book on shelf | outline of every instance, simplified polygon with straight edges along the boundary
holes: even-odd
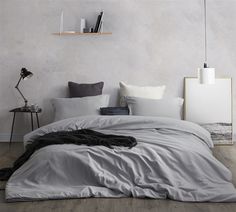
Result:
[[[95,33],[100,32],[101,27],[103,19],[104,13],[103,11],[98,15],[96,23],[94,30]]]
[[[102,33],[103,31],[103,21],[101,21],[99,27],[98,32]]]
[[[60,20],[59,33],[61,34],[63,31],[63,22],[64,16],[64,12],[62,11],[61,13]]]
[[[101,18],[101,17],[100,13],[97,18],[96,24],[94,28],[94,31],[95,33],[99,31],[98,30]]]
[[[101,18],[99,26],[99,32],[103,32],[103,28],[104,24],[103,26],[104,20],[104,11],[102,11],[101,14]]]

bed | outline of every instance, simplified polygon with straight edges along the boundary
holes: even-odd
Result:
[[[191,202],[236,202],[236,191],[231,181],[231,172],[211,154],[213,145],[210,135],[207,131],[198,125],[190,122],[164,117],[134,116],[93,116],[82,116],[61,120],[42,127],[24,136],[24,145],[32,143],[39,137],[51,132],[70,131],[81,129],[91,129],[106,134],[122,135],[136,137],[137,145],[130,149],[126,147],[115,147],[111,149],[104,146],[92,146],[68,144],[60,145],[52,145],[42,148],[34,153],[27,162],[14,172],[8,181],[6,187],[6,200],[10,202],[19,201],[97,197],[106,197],[115,198],[126,197],[168,199]]]

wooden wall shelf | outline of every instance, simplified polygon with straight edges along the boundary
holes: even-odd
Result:
[[[64,32],[60,33],[53,33],[53,35],[65,36],[68,35],[110,35],[113,33],[109,32],[105,32],[99,33],[101,32],[97,33],[88,33],[74,32]]]

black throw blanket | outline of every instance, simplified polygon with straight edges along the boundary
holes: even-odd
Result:
[[[126,136],[122,136],[107,134],[100,133],[92,130],[86,129],[81,130],[69,131],[62,131],[49,133],[35,139],[33,143],[31,143],[26,146],[26,151],[14,162],[13,167],[0,169],[0,180],[8,180],[13,173],[15,171],[26,162],[35,151],[46,146],[58,144],[71,144],[82,145],[95,146],[100,145],[105,146],[112,149],[112,146],[122,146],[132,148],[137,144],[135,137]]]

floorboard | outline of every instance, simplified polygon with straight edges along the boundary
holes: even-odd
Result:
[[[55,200],[47,201],[29,202],[7,203],[5,201],[5,191],[1,188],[4,188],[4,183],[0,184],[0,212],[73,212],[77,211],[84,212],[132,212],[236,212],[236,203],[186,203],[168,200],[158,200],[144,199],[124,198],[116,199],[102,198],[74,199],[66,200]],[[233,177],[233,182],[236,186],[236,145],[232,146],[219,146],[215,147],[213,153],[218,160],[219,160],[231,170]],[[5,167],[11,165],[16,158],[23,152],[23,147],[21,143],[13,143],[10,150],[8,143],[0,143],[0,167]]]

